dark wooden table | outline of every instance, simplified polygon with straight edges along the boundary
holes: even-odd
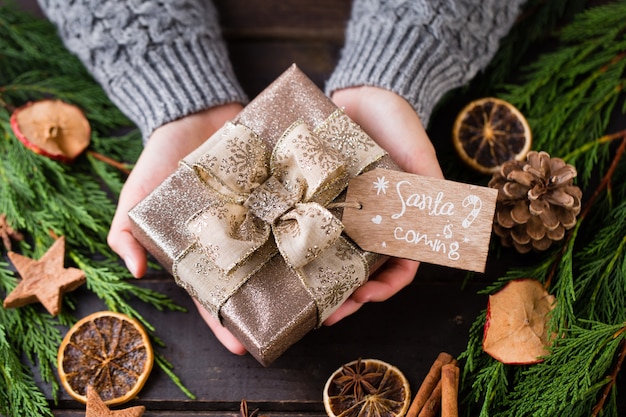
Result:
[[[189,312],[160,312],[138,302],[136,307],[157,329],[157,334],[167,346],[159,351],[174,365],[174,371],[197,398],[192,401],[180,391],[163,371],[155,366],[147,384],[136,399],[126,405],[143,404],[147,409],[146,416],[237,415],[241,400],[246,398],[251,408],[260,408],[264,415],[325,415],[322,400],[322,389],[329,375],[343,364],[358,358],[378,358],[398,366],[406,375],[415,391],[439,351],[446,351],[456,355],[464,349],[470,324],[485,305],[486,298],[475,295],[481,284],[471,283],[461,290],[464,272],[424,265],[413,283],[389,302],[367,305],[357,314],[331,327],[324,327],[309,334],[266,369],[250,356],[236,356],[227,351],[215,338],[197,312],[187,293],[178,287],[166,273],[153,272],[136,283],[167,294]],[[294,62],[321,88],[332,70],[343,43],[344,28],[350,12],[351,0],[281,1],[250,2],[245,0],[217,0],[234,69],[251,99]],[[58,403],[53,405],[55,416],[83,416],[85,407],[61,391]],[[77,317],[103,309],[104,305],[86,290],[79,289]],[[22,8],[41,14],[34,0],[20,1]]]
[[[476,295],[489,282],[495,279],[502,270],[502,263],[490,259],[488,271],[466,282],[466,272],[423,264],[412,284],[385,303],[368,304],[356,314],[331,327],[323,327],[306,336],[269,367],[263,367],[250,356],[234,356],[218,342],[200,317],[186,292],[178,287],[166,273],[152,272],[136,283],[167,294],[189,312],[160,312],[140,303],[136,307],[156,328],[166,347],[159,350],[174,366],[174,371],[197,398],[192,400],[185,396],[161,369],[155,367],[146,385],[137,398],[126,405],[146,405],[146,416],[186,416],[237,415],[241,400],[246,398],[251,409],[260,408],[262,415],[283,416],[325,416],[321,395],[324,384],[332,372],[343,364],[358,358],[377,358],[394,364],[405,373],[414,392],[438,353],[445,351],[457,356],[466,348],[470,324],[486,305],[486,296]],[[333,68],[343,43],[344,28],[350,12],[351,0],[323,0],[307,1],[285,0],[251,2],[247,0],[216,0],[233,63],[241,83],[252,98],[294,62],[321,87]],[[67,417],[84,415],[84,406],[71,399],[65,392],[61,392],[58,403],[53,405],[55,415]],[[84,289],[79,289],[78,317],[103,308],[103,304]],[[21,0],[20,6],[41,15],[35,0]]]
[[[174,284],[169,276],[153,272],[137,283],[164,293],[188,308],[188,312],[159,312],[144,305],[137,304],[139,311],[155,326],[166,347],[159,350],[175,366],[174,370],[197,398],[191,401],[179,390],[162,370],[155,366],[147,383],[136,399],[126,405],[141,404],[147,407],[146,416],[236,415],[242,398],[253,408],[260,408],[264,415],[294,416],[299,415],[323,416],[322,392],[324,384],[332,372],[343,364],[358,358],[377,358],[396,365],[405,373],[415,391],[439,352],[446,351],[456,355],[464,349],[470,324],[485,304],[485,298],[475,295],[481,284],[472,283],[461,289],[464,274],[458,271],[424,265],[413,283],[388,302],[367,305],[356,314],[331,327],[324,327],[309,334],[268,367],[263,367],[250,356],[236,356],[227,351],[213,336],[195,309],[188,295]],[[84,407],[62,392],[54,411],[57,416],[84,416]],[[102,309],[102,303],[85,290],[79,290],[79,316]]]

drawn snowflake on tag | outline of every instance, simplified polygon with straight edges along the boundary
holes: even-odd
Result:
[[[374,182],[373,183],[375,191],[376,190],[378,196],[381,192],[386,195],[386,191],[389,185],[389,181],[383,176],[384,177],[378,177],[376,181]]]

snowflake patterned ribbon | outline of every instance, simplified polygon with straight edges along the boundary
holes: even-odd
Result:
[[[342,236],[343,224],[325,206],[334,200],[347,186],[349,179],[359,174],[369,165],[385,155],[384,151],[351,120],[341,110],[337,110],[323,123],[312,130],[303,122],[295,122],[283,135],[270,153],[264,141],[245,125],[228,123],[197,152],[182,161],[205,186],[207,205],[188,220],[187,226],[195,241],[174,261],[173,272],[177,281],[191,292],[218,320],[220,307],[253,275],[277,255],[295,272],[317,305],[319,325],[369,276],[368,264],[361,252]]]

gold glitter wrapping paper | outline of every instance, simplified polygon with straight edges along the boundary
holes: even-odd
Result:
[[[280,256],[275,256],[250,278],[237,291],[221,308],[220,315],[222,322],[243,344],[252,356],[267,367],[292,345],[317,326],[318,317],[316,304],[293,271],[288,267]],[[178,169],[130,212],[134,235],[159,263],[171,273],[174,259],[189,246],[191,237],[185,225],[186,221],[205,206],[202,193],[190,186],[192,171],[188,169]],[[246,106],[233,122],[245,125],[266,141],[268,147],[273,148],[280,136],[297,120],[302,120],[311,126],[317,126],[338,109],[310,79],[294,65],[284,73]],[[364,251],[371,273],[375,270],[388,258]],[[367,169],[380,168],[399,169],[387,155]],[[187,289],[192,296],[198,297],[193,290]],[[340,218],[341,211],[333,211]]]

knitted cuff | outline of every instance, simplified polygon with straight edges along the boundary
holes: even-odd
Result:
[[[211,2],[200,0],[137,1],[111,0],[103,2],[98,0],[38,0],[44,12],[56,25],[67,48],[78,56],[116,105],[140,128],[145,141],[156,127],[192,113],[214,106],[230,102],[247,102],[247,97],[238,83],[231,67],[226,48],[220,33],[216,10]]]
[[[112,101],[132,120],[141,128],[145,142],[155,128],[186,115],[218,105],[233,102],[247,103],[248,98],[237,81],[231,66],[224,43],[220,40],[200,38],[159,45],[158,49],[149,51],[141,57],[132,60],[132,67],[120,71],[103,85]]]
[[[346,42],[337,66],[326,85],[326,91],[329,95],[337,89],[366,85],[381,87],[394,92],[405,98],[415,109],[423,124],[427,126],[434,107],[445,93],[468,82],[478,71],[486,66],[497,49],[500,37],[507,33],[517,13],[516,1],[512,1],[507,11],[500,10],[496,19],[482,17],[473,22],[467,16],[457,17],[450,15],[438,16],[418,22],[410,18],[381,16],[366,14],[358,16],[351,21],[346,34]],[[484,26],[489,26],[490,34]]]

